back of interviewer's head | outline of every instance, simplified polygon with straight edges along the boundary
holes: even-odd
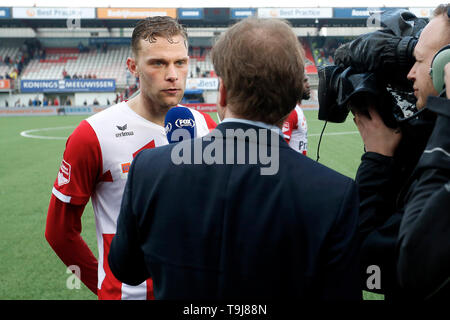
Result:
[[[226,89],[227,107],[235,114],[243,118],[277,125],[295,106],[297,101],[301,99],[303,90],[304,66],[304,56],[302,47],[287,21],[282,20],[247,18],[234,25],[219,37],[212,50],[212,59],[216,73],[221,79]]]

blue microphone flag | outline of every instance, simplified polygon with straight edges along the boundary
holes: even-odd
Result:
[[[193,113],[191,111],[188,107],[177,106],[170,109],[166,114],[164,123],[167,137],[169,143],[176,143],[186,139],[192,139],[196,137],[196,125]]]

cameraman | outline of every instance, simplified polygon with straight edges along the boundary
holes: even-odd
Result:
[[[408,75],[408,79],[414,82],[414,93],[417,98],[417,108],[438,116],[430,137],[428,130],[407,136],[399,130],[388,128],[374,109],[369,107],[369,117],[360,112],[354,111],[354,119],[365,145],[366,150],[356,176],[356,180],[359,185],[361,201],[361,212],[360,233],[363,237],[362,248],[362,266],[377,265],[381,271],[381,286],[386,299],[400,300],[411,298],[420,299],[449,297],[450,255],[450,187],[448,183],[450,179],[450,102],[445,97],[439,98],[429,73],[432,60],[439,49],[450,43],[450,29],[449,4],[440,6],[434,10],[434,17],[423,30],[414,51],[416,61]],[[447,98],[449,97],[449,65],[446,65],[446,74]],[[425,148],[421,141],[429,141]],[[408,165],[416,168],[412,171],[408,170]],[[399,159],[407,162],[399,165]]]

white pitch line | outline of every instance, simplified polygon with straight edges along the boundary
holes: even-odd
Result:
[[[325,136],[330,135],[332,136],[337,135],[342,135],[353,134],[357,134],[360,132],[358,131],[348,131],[344,132],[328,132],[330,133],[325,132],[323,135]],[[308,134],[308,138],[310,136],[320,136],[320,133],[316,133],[318,134]]]
[[[33,135],[29,133],[31,133],[43,131],[47,131],[58,130],[64,129],[75,128],[75,126],[68,126],[64,127],[57,127],[49,128],[33,129],[27,130],[20,133],[21,136],[29,138],[41,139],[56,140],[65,140],[68,138],[66,137],[42,136],[38,135]],[[346,135],[351,134],[357,134],[360,132],[356,131],[347,131],[345,132],[325,132],[324,135],[325,136]],[[320,136],[320,133],[316,133],[314,134],[308,134],[309,137]]]
[[[43,136],[31,134],[30,133],[38,132],[43,131],[49,131],[65,129],[75,128],[75,126],[67,126],[63,127],[58,127],[46,128],[34,129],[26,130],[21,132],[20,135],[27,138],[41,139],[54,140],[65,140],[68,138],[66,137],[61,137],[47,136]]]

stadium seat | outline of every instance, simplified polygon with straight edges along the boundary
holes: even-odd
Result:
[[[30,62],[24,69],[21,76],[22,79],[62,79],[64,68],[70,76],[76,75],[83,78],[89,75],[94,76],[98,79],[105,78],[112,78],[116,80],[116,87],[125,87],[127,84],[127,76],[125,66],[126,59],[131,53],[130,47],[110,46],[106,53],[98,52],[94,49],[87,52],[79,53],[77,48],[46,48],[47,55],[45,60],[33,59]],[[135,78],[131,77],[128,84],[131,85],[135,83]]]

